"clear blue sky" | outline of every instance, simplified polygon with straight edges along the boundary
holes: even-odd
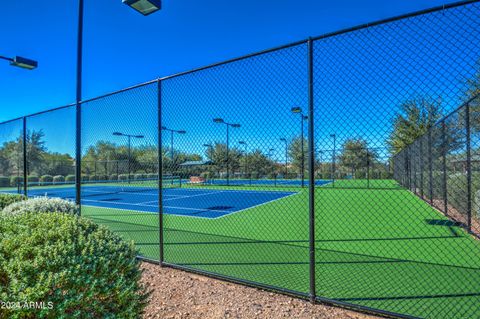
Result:
[[[89,98],[164,76],[364,23],[444,4],[439,0],[394,1],[376,0],[347,0],[325,1],[301,0],[247,0],[241,1],[211,0],[164,0],[163,10],[146,18],[122,4],[120,0],[101,1],[85,0],[84,99]],[[385,142],[391,129],[391,119],[402,102],[420,96],[442,101],[444,110],[456,108],[464,96],[466,79],[472,78],[479,55],[480,21],[476,20],[479,4],[376,27],[315,42],[315,118],[317,151],[331,152],[333,141],[330,135],[335,134],[339,145],[352,138],[365,138],[371,147],[382,147],[381,156],[388,155]],[[213,117],[221,117],[228,121],[238,121],[242,127],[231,132],[231,143],[237,147],[239,139],[247,141],[250,149],[260,149],[266,153],[273,147],[275,159],[284,160],[284,144],[278,140],[283,137],[290,141],[299,136],[300,118],[290,112],[291,106],[307,106],[306,45],[302,45],[162,82],[162,124],[170,128],[187,130],[187,136],[177,136],[175,148],[188,153],[204,154],[204,143],[225,142],[225,128],[213,123]],[[38,70],[28,71],[0,64],[0,121],[72,103],[75,96],[76,29],[76,1],[6,1],[0,14],[0,54],[8,56],[19,55],[36,59],[40,62]],[[124,145],[127,140],[111,134],[116,131],[145,135],[145,140],[135,141],[135,145],[157,145],[155,85],[83,105],[82,151],[102,140]],[[27,119],[29,130],[43,130],[48,151],[73,154],[75,138],[74,109]],[[0,128],[0,140],[12,140],[19,136],[19,122]],[[170,147],[169,135],[164,133],[164,147]]]
[[[167,75],[260,50],[366,22],[452,2],[444,0],[420,0],[398,1],[372,0],[248,0],[236,1],[214,0],[163,0],[163,10],[145,18],[117,0],[100,1],[85,0],[84,97],[87,98]],[[5,63],[0,63],[0,121],[71,103],[75,97],[75,70],[77,1],[47,0],[2,1],[0,13],[0,54],[8,56],[19,55],[39,60],[39,69],[30,72],[10,67]]]

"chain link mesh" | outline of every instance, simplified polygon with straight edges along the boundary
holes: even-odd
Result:
[[[75,122],[76,107],[67,107],[0,124],[0,193],[22,193],[24,170],[27,176],[28,195],[75,199],[75,141],[78,133],[81,138],[81,193],[82,215],[113,230],[136,243],[140,257],[176,267],[301,296],[393,316],[431,318],[480,318],[478,299],[480,292],[480,5],[475,1],[336,33],[151,82],[80,103],[81,128],[77,132]],[[23,153],[25,136],[27,153]]]

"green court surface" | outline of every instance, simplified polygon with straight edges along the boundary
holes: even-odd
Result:
[[[413,194],[388,180],[369,181],[371,189],[364,189],[366,181],[340,181],[315,189],[316,288],[318,296],[358,305],[419,317],[432,318],[480,318],[480,242]],[[309,292],[308,205],[308,190],[297,187],[282,187],[281,191],[293,191],[297,194],[216,219],[206,219],[164,214],[165,262],[303,293]],[[83,206],[82,214],[135,242],[141,255],[153,259],[159,259],[159,219],[157,214],[142,212]],[[195,188],[275,190],[264,186],[247,187],[195,186]]]

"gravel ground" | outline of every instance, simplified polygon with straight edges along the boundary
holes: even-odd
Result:
[[[224,318],[303,318],[307,319],[318,318],[330,318],[354,319],[379,318],[321,304],[313,305],[306,301],[282,295],[193,274],[148,263],[142,263],[143,273],[142,280],[151,292],[150,300],[143,318],[187,318],[191,319]]]

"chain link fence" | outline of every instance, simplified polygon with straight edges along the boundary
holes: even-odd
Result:
[[[480,90],[480,6],[477,1],[468,1],[346,30],[164,78],[68,106],[0,124],[0,192],[64,198],[78,201],[83,215],[135,242],[140,258],[173,267],[332,304],[396,317],[435,318],[480,318],[480,224]]]

